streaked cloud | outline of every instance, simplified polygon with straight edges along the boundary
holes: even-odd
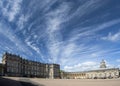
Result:
[[[66,71],[72,72],[77,71],[82,71],[93,70],[98,69],[98,65],[100,65],[95,62],[89,61],[81,63],[71,66],[65,66],[64,69]]]
[[[62,3],[58,8],[53,11],[52,11],[47,14],[46,13],[46,17],[47,21],[46,20],[47,30],[46,31],[48,35],[47,47],[50,55],[52,59],[48,61],[57,62],[58,56],[60,52],[60,46],[62,46],[61,43],[62,43],[59,36],[61,36],[61,33],[59,32],[61,28],[62,20],[63,22],[64,17],[66,17],[65,14],[66,16],[67,12],[69,9],[68,5],[66,3]]]
[[[85,0],[87,1],[81,0],[60,0],[62,1],[54,0],[23,0],[8,0],[6,1],[0,1],[0,16],[1,14],[0,21],[0,47],[1,51],[0,52],[8,51],[13,53],[17,53],[22,55],[29,59],[35,60],[36,59],[39,61],[49,63],[59,63],[61,66],[61,68],[67,71],[81,71],[88,70],[92,68],[94,69],[98,68],[100,60],[104,58],[108,64],[108,67],[114,67],[114,64],[117,68],[116,60],[120,58],[118,57],[120,52],[119,44],[120,28],[119,30],[120,17],[116,15],[120,15],[119,8],[119,3],[112,1],[105,0],[104,2],[100,0]],[[111,61],[116,61],[112,63]],[[5,46],[4,48],[1,46]],[[112,6],[110,5],[113,4]]]
[[[22,14],[19,18],[18,23],[17,21],[17,25],[20,31],[21,30],[24,28],[24,27],[27,21],[28,21],[29,15],[26,15],[26,16]]]
[[[2,39],[2,43],[5,47],[2,49],[5,51],[13,52],[14,51],[15,52],[16,50],[16,54],[19,54],[20,52],[26,57],[24,54],[26,52],[27,52],[31,55],[32,55],[32,51],[31,53],[30,51],[26,46],[25,44],[24,46],[24,42],[22,42],[20,38],[18,40],[18,36],[14,33],[13,32],[13,31],[9,25],[8,26],[2,22],[0,22],[0,34],[3,35],[4,38]]]
[[[73,19],[73,18],[78,16],[79,18],[83,17],[83,16],[91,13],[95,10],[102,6],[104,4],[106,3],[104,3],[100,0],[92,1],[94,0],[82,1],[81,0],[78,2],[82,3],[84,4],[82,4],[72,13],[71,13],[69,17],[66,17],[68,18],[64,21],[67,21],[68,19],[68,21],[72,19]],[[105,2],[106,2],[106,1],[105,0]],[[100,3],[102,4],[99,4]]]
[[[118,32],[114,34],[113,34],[110,32],[106,37],[102,37],[101,39],[109,41],[115,42],[120,40],[120,32]]]
[[[116,62],[120,62],[120,59],[117,59]]]
[[[5,5],[4,3],[5,1],[0,2],[2,3],[0,7],[1,7],[1,10],[3,14],[3,16],[7,17],[10,22],[14,20],[16,16],[19,12],[21,8],[21,5],[20,5],[22,1],[23,0],[14,0],[10,1],[12,0],[7,0]]]
[[[108,21],[100,24],[92,25],[88,27],[85,27],[81,28],[83,27],[80,28],[79,26],[77,30],[71,32],[70,36],[70,40],[68,41],[75,41],[80,39],[84,37],[89,38],[89,40],[94,38],[96,36],[97,38],[97,35],[96,34],[100,31],[104,30],[109,29],[109,27],[113,26],[120,23],[120,19],[116,19],[114,20]],[[113,38],[113,36],[109,36],[112,37],[113,41],[115,38],[117,41],[119,34],[118,32],[117,34],[115,34]],[[106,39],[104,36],[102,39]],[[72,34],[72,38],[71,36]]]

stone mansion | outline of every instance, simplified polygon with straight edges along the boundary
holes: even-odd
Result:
[[[21,57],[20,56],[8,53],[4,53],[6,54],[3,54],[2,59],[2,63],[0,63],[0,75],[3,76],[10,76],[27,77],[32,77],[45,78],[49,78],[53,79],[53,78],[70,79],[105,79],[110,78],[108,79],[115,78],[119,78],[120,76],[120,72],[119,68],[107,68],[105,61],[103,59],[102,62],[100,64],[100,68],[96,70],[92,70],[79,72],[66,72],[60,71],[60,65],[58,64],[53,64],[43,63],[35,61],[31,61],[31,60],[24,59]]]
[[[60,65],[56,64],[40,63],[42,62],[33,61],[25,59],[24,59],[21,57],[20,56],[8,53],[5,53],[2,58],[2,64],[0,64],[1,66],[0,65],[1,73],[0,71],[1,75],[9,76],[13,76],[26,77],[32,77],[47,78],[60,78]]]

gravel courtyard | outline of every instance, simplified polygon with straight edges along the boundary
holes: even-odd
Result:
[[[120,86],[120,79],[46,79],[32,78],[19,78],[11,77],[13,78],[8,78],[10,79],[21,82],[21,81],[24,82],[28,82],[33,84],[31,86]],[[30,86],[28,85],[24,84],[21,86]]]
[[[108,80],[86,80],[74,79],[70,79],[66,80],[68,79],[54,80],[50,79],[44,80],[37,79],[33,79],[33,81],[38,83],[39,85],[39,83],[45,86],[120,86],[120,79]]]

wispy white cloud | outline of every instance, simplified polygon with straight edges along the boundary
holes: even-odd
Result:
[[[47,22],[49,22],[48,25],[49,25],[48,28],[48,32],[52,33],[53,32],[60,29],[61,20],[58,18],[54,18],[52,19],[51,19]]]
[[[61,26],[63,19],[67,13],[67,11],[69,8],[67,4],[65,3],[62,4],[57,8],[53,11],[52,11],[47,14],[46,13],[46,18],[47,22],[46,20],[47,30],[46,31],[48,35],[48,41],[47,45],[49,52],[50,55],[52,59],[51,60],[52,62],[56,62],[58,58],[58,54],[60,53],[60,46],[62,42],[61,42],[60,38],[61,34],[59,30],[61,29]]]
[[[94,44],[94,46],[86,45],[88,46],[84,45],[79,45],[79,46],[74,44],[74,45],[68,43],[67,45],[63,46],[63,48],[61,50],[60,54],[61,56],[59,57],[59,61],[61,65],[65,67],[65,66],[67,66],[69,68],[67,68],[63,68],[67,71],[67,70],[70,71],[77,69],[75,70],[78,71],[82,71],[83,69],[87,70],[86,67],[85,69],[83,65],[82,70],[80,66],[80,68],[74,68],[74,66],[71,67],[71,66],[70,67],[72,69],[68,69],[70,68],[67,65],[78,65],[76,64],[82,63],[87,60],[89,61],[93,60],[97,59],[95,60],[99,59],[99,61],[102,59],[107,59],[112,58],[110,57],[116,53],[116,51],[119,51],[119,47],[118,49],[114,48],[116,49],[106,49],[102,50],[104,49],[99,46],[100,45],[95,46]],[[114,67],[113,65],[107,62],[107,67],[110,68]],[[89,69],[92,69],[92,66],[89,66]],[[99,65],[98,63],[96,67],[100,66]]]
[[[117,59],[116,62],[120,62],[120,59]]]
[[[40,52],[39,48],[32,44],[31,42],[27,41],[26,40],[27,45],[37,52],[37,53],[41,53]]]
[[[26,45],[30,47],[30,49],[34,50],[36,52],[40,55],[40,57],[36,57],[35,55],[34,60],[37,58],[41,58],[41,62],[42,61],[46,62],[47,61],[44,56],[41,52],[40,48],[34,43],[31,41],[30,40],[28,37],[25,41]]]
[[[85,2],[78,7],[76,11],[70,14],[65,20],[65,22],[73,19],[74,17],[79,16],[79,18],[87,14],[91,13],[98,8],[102,6],[107,2],[105,0],[104,4],[101,0],[92,1],[94,0],[89,0]],[[82,1],[81,0],[81,2],[82,2]],[[100,3],[102,4],[99,4]],[[71,6],[72,8],[72,5]]]
[[[22,29],[24,28],[26,23],[27,23],[29,18],[32,14],[31,9],[29,10],[25,13],[21,14],[24,9],[25,11],[25,8],[21,9],[22,0],[12,0],[14,1],[8,0],[5,6],[4,6],[2,1],[1,4],[2,2],[1,8],[3,13],[3,17],[4,15],[10,22],[14,21],[14,20],[17,15],[18,14],[19,14],[18,19],[19,20],[15,22],[17,26],[17,28],[14,32],[11,28],[12,27],[8,25],[8,26],[2,23],[0,28],[0,32],[6,36],[12,43],[13,41],[13,45],[14,43],[16,48],[17,46],[17,50],[19,50],[23,52],[28,52],[30,56],[31,55],[32,57],[33,53],[32,55],[32,50],[29,49],[32,49],[36,52],[40,54],[40,58],[43,59],[43,57],[39,48],[37,48],[39,47],[33,44],[31,44],[31,41],[26,43],[25,45],[24,42],[26,42],[23,38],[22,42],[20,38],[18,40],[17,34],[15,32],[19,33],[22,32],[24,37],[26,33],[26,32],[27,31]],[[34,38],[38,37],[34,35]],[[31,2],[32,5],[35,4]],[[11,48],[9,47],[7,48],[10,48],[6,50],[8,50]],[[31,33],[30,36],[33,36]],[[33,6],[31,6],[32,7],[33,9]],[[5,30],[5,32],[3,31]],[[3,29],[4,27],[4,30]]]
[[[60,29],[60,25],[64,20],[64,19],[66,16],[69,9],[69,5],[66,3],[62,3],[57,9],[50,12],[46,14],[47,24],[48,33],[49,32],[55,32],[56,30],[60,30],[61,28]]]
[[[20,38],[18,38],[16,34],[14,32],[9,25],[7,25],[2,22],[0,22],[0,32],[3,36],[7,38],[7,40],[3,40],[4,46],[5,44],[4,50],[7,50],[11,52],[14,51],[15,52],[16,50],[16,53],[20,53],[19,52],[23,53],[28,52],[30,56],[31,55],[32,55],[31,51],[24,45],[24,41],[23,43]],[[8,44],[10,45],[5,45],[6,43],[10,43],[8,42],[12,42],[12,45]],[[6,36],[6,34],[7,34],[7,35]]]
[[[97,34],[96,33],[103,30],[108,29],[110,29],[107,27],[110,27],[116,24],[120,23],[120,19],[117,19],[113,20],[99,24],[88,26],[90,27],[85,27],[81,28],[83,27],[77,27],[80,28],[74,31],[70,34],[70,40],[68,41],[74,41],[79,40],[84,37],[89,38],[89,40],[93,38],[94,37],[98,37],[96,36]],[[119,32],[117,33],[112,36],[110,35],[112,34],[108,35],[108,37],[102,39],[111,38],[113,39],[111,40],[118,40],[119,38]],[[75,27],[74,29],[76,29]]]
[[[120,65],[118,65],[119,70],[120,69]]]
[[[71,66],[65,66],[64,69],[66,71],[72,72],[77,71],[84,71],[98,69],[99,67],[98,68],[99,64],[95,62],[90,61],[86,61],[86,62],[79,63],[75,65]]]
[[[118,50],[103,48],[104,46],[97,44],[92,44],[93,41],[90,40],[92,40],[96,41],[97,36],[100,30],[101,31],[106,29],[110,29],[107,27],[110,27],[116,24],[120,23],[120,19],[116,19],[107,21],[106,22],[98,23],[88,26],[83,26],[85,27],[79,26],[82,24],[86,25],[86,22],[82,21],[82,22],[79,22],[72,27],[69,27],[69,24],[71,24],[71,22],[74,22],[76,18],[82,18],[87,15],[88,15],[96,10],[100,7],[101,7],[106,3],[99,0],[93,1],[95,0],[84,1],[85,3],[79,5],[77,9],[76,7],[74,8],[78,10],[73,10],[74,9],[73,4],[75,3],[55,0],[43,0],[43,1],[36,0],[28,3],[27,7],[22,9],[22,11],[24,10],[23,14],[19,14],[18,21],[16,21],[18,32],[20,31],[20,35],[22,32],[23,39],[21,40],[16,36],[18,35],[13,33],[15,32],[9,28],[10,26],[5,25],[1,24],[0,27],[0,33],[6,36],[10,41],[14,43],[17,48],[18,49],[23,52],[27,52],[29,54],[33,52],[37,53],[38,57],[46,62],[45,59],[49,62],[62,64],[60,65],[67,71],[82,71],[91,69],[95,69],[100,65],[96,62],[92,60],[95,59],[100,59],[105,57],[106,58],[105,56],[112,55],[120,52],[118,47]],[[2,1],[0,1],[0,6],[1,6],[4,17],[8,18],[9,21],[13,21],[21,9],[21,5],[22,0],[8,0],[8,2],[4,7]],[[120,33],[112,34],[112,33],[102,39],[106,40],[110,40],[112,41],[119,40]],[[43,44],[40,42],[44,42],[44,46],[41,48],[39,45]],[[10,47],[4,47],[8,50],[12,50],[12,48]],[[44,48],[42,53],[42,50],[43,47],[47,48],[45,53],[44,53]],[[53,10],[54,5],[57,1],[57,7],[56,4],[54,9]],[[66,36],[65,41],[63,37],[65,34]],[[89,22],[92,21],[90,20],[92,19],[85,20]],[[28,27],[24,28],[26,23]],[[33,21],[29,21],[29,16],[30,18]],[[50,55],[43,55],[46,54],[46,53]],[[111,67],[113,66],[109,65],[107,65]],[[10,9],[7,8],[10,7]],[[65,30],[62,29],[64,28]],[[60,32],[63,31],[62,33]],[[66,33],[63,32],[65,31]],[[44,57],[47,56],[49,57]],[[72,13],[71,12],[72,9]]]
[[[7,17],[10,22],[14,20],[17,14],[19,13],[21,7],[20,3],[21,5],[22,0],[7,0],[7,1],[6,5],[3,5],[4,1],[2,1],[1,10],[3,14],[3,16]]]
[[[75,49],[78,49],[76,48],[77,46],[73,43],[69,43],[68,45],[64,46],[63,53],[62,54],[62,58],[63,56],[65,57],[69,57],[74,54],[72,53],[75,53]]]
[[[120,17],[119,19],[109,20],[111,21],[104,22],[98,25],[97,26],[96,28],[91,31],[95,31],[94,32],[106,29],[110,29],[107,27],[110,27],[116,24],[120,23]]]
[[[93,54],[93,51],[96,55],[96,57],[100,57],[99,56],[97,53],[99,52],[94,52],[98,50],[99,49],[94,46],[93,47],[82,45],[78,45],[74,42],[67,42],[66,44],[62,45],[63,46],[59,48],[61,48],[59,59],[61,65],[68,65],[69,63],[69,65],[73,64],[77,64],[81,61],[80,60],[84,58],[84,59],[87,58],[85,59],[89,58],[93,58],[93,55],[90,54]]]
[[[44,0],[44,5],[42,6],[44,10],[45,14],[51,7],[51,6],[57,2],[57,0]]]
[[[21,30],[23,29],[26,23],[27,22],[30,15],[31,14],[27,15],[23,15],[23,13],[19,18],[19,19],[17,23],[18,29]]]
[[[115,42],[120,40],[120,32],[118,32],[114,34],[110,33],[109,32],[108,36],[100,38],[103,40],[107,40],[110,41]]]
[[[72,65],[68,66],[64,66],[64,70],[70,72],[80,71],[84,71],[93,70],[100,69],[100,60],[99,62],[95,61],[94,61],[88,60],[90,61],[86,61],[79,63],[76,64],[71,66]],[[116,66],[112,64],[105,60],[105,61],[107,68],[116,68],[120,66]]]
[[[106,28],[115,24],[119,22],[119,20],[105,22],[98,25],[94,25],[89,27],[81,28],[80,27],[74,32],[70,34],[70,37],[68,41],[61,42],[61,36],[62,36],[60,32],[61,28],[61,24],[64,23],[64,19],[65,21],[68,16],[69,18],[68,12],[70,9],[70,4],[66,2],[64,3],[63,3],[55,9],[47,13],[48,9],[49,11],[50,7],[45,11],[44,12],[48,14],[45,14],[45,16],[47,21],[46,22],[47,29],[46,31],[48,39],[47,43],[48,51],[49,49],[50,59],[48,58],[50,62],[57,62],[58,58],[59,59],[61,64],[64,65],[70,64],[68,62],[73,60],[75,65],[75,63],[78,64],[78,61],[75,61],[74,58],[78,57],[79,59],[83,57],[100,57],[100,56],[105,54],[106,52],[98,48],[100,47],[95,48],[95,47],[91,49],[93,46],[85,45],[84,46],[80,44],[81,45],[76,44],[76,40],[81,40],[82,38],[91,37],[91,40],[93,36],[97,34],[92,34],[101,30],[106,29]],[[100,6],[96,7],[97,2],[90,1],[90,3],[86,2],[86,4],[82,5],[82,7],[81,9],[81,5],[80,7],[76,13],[73,16],[83,12],[83,11],[85,12],[83,14],[80,14],[81,16],[87,13],[88,11],[85,11],[82,8],[83,8],[87,10],[91,7],[95,7],[95,9],[89,11],[90,13],[91,12],[99,7]],[[38,52],[38,49],[33,48],[38,46],[34,46],[27,44],[32,48],[37,52]],[[43,4],[45,5],[43,7],[48,5]],[[87,43],[85,40],[84,43]],[[55,3],[54,1],[53,4]],[[97,50],[96,52],[94,51]],[[48,4],[47,2],[46,4]],[[89,5],[86,5],[87,4]],[[89,7],[86,7],[87,6]],[[100,51],[102,52],[99,52]]]

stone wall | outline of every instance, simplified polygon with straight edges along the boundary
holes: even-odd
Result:
[[[101,69],[88,71],[80,72],[62,72],[61,75],[62,78],[71,79],[101,79],[114,78],[118,78],[119,76],[119,69],[117,68],[112,68],[108,69]]]
[[[19,76],[30,77],[34,77],[49,78],[60,78],[60,72],[59,74],[60,70],[60,65],[56,64],[49,64],[38,62],[25,59],[24,59],[19,56],[13,54],[5,53],[2,58],[2,64],[4,64],[4,75],[9,76]]]

